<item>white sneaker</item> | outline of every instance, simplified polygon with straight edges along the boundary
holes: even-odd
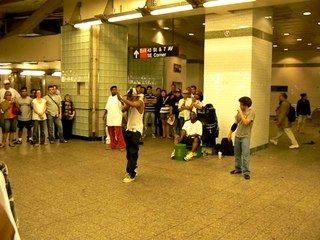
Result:
[[[289,146],[289,149],[298,149],[299,147],[299,145],[293,145]]]
[[[193,157],[197,155],[197,153],[190,152],[184,157],[184,161],[188,161],[192,159]]]
[[[152,134],[152,138],[156,138],[155,134]]]
[[[171,154],[171,159],[174,159],[175,155],[175,148]]]
[[[128,175],[123,179],[123,183],[129,183],[134,181],[136,179],[134,178],[133,178]]]
[[[269,139],[271,140],[269,141],[275,145],[279,144],[278,143],[276,140],[272,139]]]

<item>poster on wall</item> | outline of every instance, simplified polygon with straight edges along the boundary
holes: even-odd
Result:
[[[173,72],[177,73],[181,73],[181,64],[173,64]]]

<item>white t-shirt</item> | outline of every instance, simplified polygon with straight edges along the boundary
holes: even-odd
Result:
[[[188,136],[192,135],[197,134],[201,136],[202,136],[202,132],[203,128],[202,127],[202,123],[198,120],[197,119],[195,123],[190,122],[192,121],[190,120],[189,120],[185,122],[182,129],[186,131],[187,136]]]
[[[45,110],[46,106],[46,100],[43,98],[42,97],[40,102],[39,103],[38,99],[33,99],[32,102],[33,109],[32,114],[32,119],[35,120],[41,120],[39,121],[47,119],[45,111],[44,114],[42,116],[43,118],[41,119],[39,115],[34,112],[34,110],[37,110],[39,112],[43,112]]]
[[[118,99],[117,95],[113,96],[111,94],[108,99],[105,108],[106,111],[107,109],[106,125],[109,126],[122,126],[122,113],[121,108],[122,110],[122,105],[120,101]]]

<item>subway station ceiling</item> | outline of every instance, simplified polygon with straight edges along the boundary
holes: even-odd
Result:
[[[274,29],[274,50],[278,51],[291,50],[320,50],[320,0],[301,1],[293,0],[295,1],[283,0],[279,1],[273,0],[257,0],[258,3],[267,4],[273,2],[279,2],[272,6],[274,10],[274,14],[270,21],[273,21]],[[24,36],[40,36],[60,33],[60,27],[63,23],[63,5],[62,1],[56,0],[0,0],[0,39],[17,34]],[[132,32],[137,31],[165,31],[169,42],[174,42],[176,38],[184,39],[197,44],[203,44],[204,40],[204,24],[205,20],[204,15],[198,13],[198,15],[163,18],[160,16],[156,19],[139,23],[126,22],[126,24]],[[148,39],[143,39],[143,36],[138,36],[129,35],[129,45],[136,45],[142,42],[148,45]]]

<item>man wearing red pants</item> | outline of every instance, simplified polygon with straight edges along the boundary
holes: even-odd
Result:
[[[126,148],[126,144],[123,136],[122,129],[122,105],[117,96],[117,86],[113,86],[110,88],[111,94],[109,97],[105,107],[105,112],[103,118],[104,122],[106,119],[106,124],[108,127],[108,131],[110,138],[110,148],[108,149],[115,149],[119,144],[119,149],[123,152]]]

